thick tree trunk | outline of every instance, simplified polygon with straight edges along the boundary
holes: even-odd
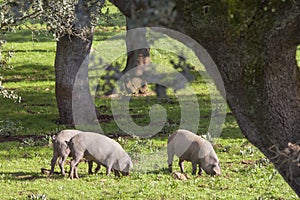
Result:
[[[97,119],[94,105],[90,94],[88,76],[88,60],[93,38],[93,27],[91,24],[91,16],[89,4],[83,0],[79,0],[75,6],[75,11],[76,19],[73,26],[73,33],[68,33],[61,37],[57,43],[55,63],[56,87],[56,97],[60,118],[60,122],[68,127],[75,127],[87,130],[93,130],[95,129],[90,127],[96,125],[97,130]]]
[[[267,107],[267,115],[268,127],[265,128],[270,130],[270,135],[266,136],[273,144],[269,149],[265,149],[265,154],[269,156],[280,173],[296,192],[300,198],[300,162],[299,158],[300,154],[299,149],[295,156],[291,146],[287,143],[299,144],[300,138],[300,76],[299,69],[297,65],[296,57],[297,45],[300,44],[300,9],[295,10],[291,9],[288,13],[289,17],[287,17],[285,22],[279,23],[270,31],[266,40],[266,44],[264,62],[266,65],[264,71],[264,87],[266,98],[265,106]],[[276,149],[281,152],[276,151],[274,156],[273,150]]]
[[[134,1],[130,0],[108,0],[112,3],[127,17],[131,17],[132,11],[135,10],[136,6],[134,5]]]
[[[178,3],[178,23],[175,28],[188,34],[206,48],[217,65],[223,79],[226,90],[227,101],[243,133],[249,141],[260,149],[274,164],[277,170],[300,198],[300,172],[299,163],[300,149],[299,145],[300,137],[300,75],[295,56],[297,47],[300,43],[300,9],[286,2],[276,8],[275,13],[267,12],[258,6],[252,21],[245,25],[241,31],[236,31],[238,26],[229,21],[227,4],[217,3],[209,5],[209,10],[202,10],[207,4],[202,5],[197,1],[184,6]]]
[[[226,91],[227,102],[235,116],[242,132],[249,141],[260,149],[274,164],[277,170],[300,198],[300,169],[299,164],[300,148],[299,144],[300,138],[300,75],[295,56],[297,47],[300,43],[300,9],[296,1],[194,1],[176,0],[176,8],[177,14],[173,28],[188,35],[197,41],[206,49],[217,65],[223,79]],[[131,13],[127,8],[132,6],[131,1],[112,1],[125,14]],[[128,6],[119,6],[123,4]]]
[[[95,113],[95,107],[92,100],[89,89],[88,80],[88,57],[90,50],[92,42],[92,37],[86,39],[82,39],[77,37],[66,35],[57,42],[57,46],[55,62],[56,86],[56,97],[59,113],[61,123],[69,127],[73,127],[77,124],[88,124],[96,119],[87,116],[91,116],[90,113]],[[79,113],[83,115],[80,117]]]

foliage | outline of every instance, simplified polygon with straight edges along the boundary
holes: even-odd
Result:
[[[14,26],[25,20],[37,18],[41,13],[42,11],[42,1],[33,1],[23,0],[19,1],[9,0],[4,0],[0,2],[0,11],[1,9],[0,16],[0,32],[7,31],[14,29]]]
[[[53,32],[56,38],[59,38],[65,34],[72,35],[76,35],[82,37],[84,36],[87,29],[91,29],[98,21],[99,17],[102,13],[101,14],[101,10],[104,4],[104,0],[94,0],[84,1],[80,0],[76,2],[69,0],[64,1],[46,0],[29,1],[25,0],[17,1],[11,0],[0,1],[0,8],[1,12],[0,19],[0,30],[5,31],[13,29],[16,25],[22,23],[26,20],[36,21],[47,25],[47,29],[52,32]]]
[[[135,27],[141,27],[150,26],[148,27],[162,26],[169,27],[174,21],[176,15],[176,11],[174,10],[175,4],[173,1],[163,0],[158,1],[136,0],[134,3],[136,8],[131,13],[131,17],[130,17]]]
[[[3,46],[5,42],[6,41],[0,39],[0,96],[2,96],[4,98],[11,99],[15,102],[21,103],[21,97],[12,90],[6,90],[2,84],[3,76],[3,71],[7,70],[11,70],[13,68],[9,63],[10,60],[12,56],[12,54],[10,51],[3,53]]]
[[[6,89],[1,85],[0,86],[0,96],[2,96],[4,98],[11,99],[16,103],[20,103],[21,101],[21,97],[13,91],[12,90],[10,91]]]
[[[6,69],[10,69],[14,68],[9,64],[9,62],[13,55],[12,52],[9,51],[5,53],[3,51],[3,46],[5,45],[6,41],[4,40],[0,40],[0,67],[1,71],[5,70]],[[0,86],[2,85],[0,81]],[[2,81],[2,76],[1,79]]]
[[[19,132],[21,132],[24,127],[22,125],[20,121],[15,121],[17,122],[10,120],[2,120],[4,121],[0,121],[0,136],[14,136],[19,134]]]
[[[101,15],[101,10],[104,4],[104,0],[100,0],[80,1],[76,4],[71,0],[67,1],[44,1],[43,8],[43,14],[41,17],[42,22],[46,23],[48,30],[54,32],[56,38],[58,39],[64,35],[73,35],[85,38],[91,28],[96,25]]]

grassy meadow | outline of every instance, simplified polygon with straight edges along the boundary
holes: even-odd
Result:
[[[130,176],[118,178],[112,175],[106,177],[103,166],[99,174],[87,175],[87,164],[83,163],[78,164],[80,180],[73,180],[56,174],[50,177],[41,173],[41,168],[50,169],[50,161],[52,157],[51,136],[65,127],[58,124],[58,114],[55,97],[55,87],[54,64],[56,44],[51,35],[43,31],[34,34],[26,28],[22,28],[14,33],[10,33],[5,36],[8,42],[5,46],[5,53],[11,51],[13,55],[9,63],[14,69],[1,70],[4,87],[10,89],[22,97],[21,103],[16,103],[9,99],[0,98],[1,107],[0,112],[0,199],[165,199],[297,199],[296,195],[277,172],[274,167],[257,148],[250,144],[242,135],[234,117],[228,108],[221,136],[215,139],[213,143],[221,163],[222,175],[217,177],[211,177],[204,173],[201,177],[191,175],[191,163],[185,163],[188,180],[176,180],[167,171],[167,161],[166,148],[168,135],[179,127],[180,119],[180,106],[173,92],[168,90],[169,101],[158,102],[154,95],[132,97],[130,104],[130,113],[134,116],[138,116],[133,120],[140,125],[146,125],[149,121],[149,108],[158,103],[166,109],[168,117],[167,123],[160,133],[153,137],[146,139],[134,137],[119,137],[113,138],[119,142],[130,155],[133,161],[134,169]],[[197,96],[200,107],[200,122],[197,134],[206,134],[210,122],[211,112],[210,98],[204,78],[198,75],[191,84]],[[99,122],[105,134],[110,135],[125,135],[113,120],[111,108],[111,98],[99,94],[95,99],[95,103],[102,117]],[[112,8],[110,10],[113,17],[106,23],[100,24],[96,29],[94,45],[124,30],[124,20],[117,11]],[[151,54],[152,62],[162,65],[169,65],[172,58],[176,60],[175,56],[165,51],[154,50]],[[174,171],[179,171],[176,157],[173,166]],[[297,56],[299,63],[300,57],[299,50]],[[18,140],[9,141],[18,137]],[[69,170],[68,164],[64,167]],[[56,166],[56,172],[60,168]]]

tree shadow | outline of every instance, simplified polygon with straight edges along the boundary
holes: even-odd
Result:
[[[24,29],[20,29],[22,30],[17,30],[14,32],[10,32],[5,35],[5,39],[9,42],[53,42],[55,41],[52,35],[47,32],[49,31],[45,30],[33,29],[34,30]]]
[[[168,175],[171,173],[167,170],[169,169],[165,167],[161,168],[152,170],[146,172],[146,174],[161,174]]]
[[[16,172],[0,172],[0,176],[3,177],[4,180],[19,181],[34,181],[40,179],[47,179],[58,180],[69,179],[69,172],[66,171],[66,176],[62,176],[59,172],[53,172],[55,173],[51,175],[43,173],[44,172],[29,172],[20,171]],[[84,178],[90,176],[90,174],[86,174],[82,173],[83,174],[79,174],[80,179],[81,178]],[[104,176],[104,173],[100,172],[97,174],[103,174]],[[40,170],[46,170],[46,169],[41,168],[43,169]],[[48,171],[50,171],[51,170],[47,170]]]
[[[48,178],[48,176],[40,173],[38,172],[27,172],[19,171],[17,172],[1,172],[0,174],[3,178],[3,179],[7,180],[20,181],[34,181],[38,179],[43,179]]]

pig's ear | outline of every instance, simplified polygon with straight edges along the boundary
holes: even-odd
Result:
[[[214,171],[216,175],[220,175],[221,173],[219,165],[214,165],[213,170]]]

